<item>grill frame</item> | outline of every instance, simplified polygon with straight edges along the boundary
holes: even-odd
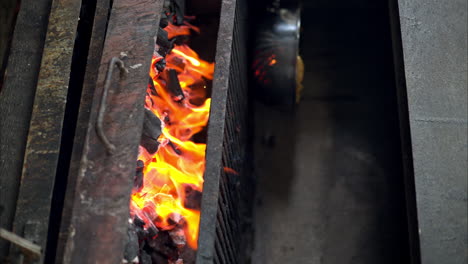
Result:
[[[208,131],[203,193],[201,207],[200,231],[196,261],[197,264],[214,263],[242,263],[245,256],[245,246],[250,243],[243,243],[249,239],[251,203],[254,187],[248,155],[250,123],[248,116],[250,105],[248,100],[249,96],[248,84],[246,43],[247,39],[247,13],[246,2],[242,0],[233,1],[223,0],[222,3],[215,61],[216,65],[212,93],[212,101]]]

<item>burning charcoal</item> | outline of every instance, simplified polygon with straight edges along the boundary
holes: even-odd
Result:
[[[164,57],[172,50],[175,39],[174,39],[170,41],[168,38],[168,34],[164,29],[160,28],[159,27],[156,43],[157,41],[157,45],[159,45],[158,53],[163,57]]]
[[[175,261],[169,261],[169,264],[184,264],[184,263],[183,259],[178,259]]]
[[[186,244],[186,239],[184,230],[180,227],[177,227],[170,231],[169,230],[169,234],[171,238],[173,243],[179,248],[183,248]]]
[[[148,153],[152,154],[156,153],[159,147],[159,142],[155,140],[144,135],[143,134],[140,140],[140,145],[148,151]]]
[[[169,216],[168,220],[167,221],[171,226],[174,225],[174,226],[180,224],[182,224],[182,221],[184,221],[183,217],[180,214],[176,213],[171,213]]]
[[[127,231],[127,242],[124,251],[124,259],[131,263],[137,257],[139,249],[138,237],[135,230],[133,226],[130,226],[128,230]]]
[[[167,259],[171,259],[173,260],[178,259],[178,252],[177,248],[174,244],[171,237],[167,231],[164,231],[159,233],[159,235],[155,238],[148,241],[148,246],[154,251],[163,256]]]
[[[152,226],[151,226],[147,229],[148,235],[148,237],[153,238],[158,235],[159,231],[156,227]]]
[[[157,117],[149,110],[145,108],[145,113],[143,127],[142,136],[140,140],[140,145],[146,149],[149,153],[154,154],[158,150],[159,144],[157,140],[161,132],[161,122],[158,117]]]
[[[147,109],[145,109],[144,119],[143,128],[143,134],[152,139],[157,140],[161,133],[161,122],[160,120],[154,113]]]
[[[200,191],[196,190],[190,185],[185,185],[185,192],[184,207],[191,209],[200,210],[201,206],[201,202],[202,194]]]
[[[159,26],[162,28],[163,28],[167,27],[169,23],[167,15],[163,12],[161,15]]]
[[[152,264],[151,256],[144,251],[142,251],[140,255],[140,263],[138,264]]]
[[[188,264],[192,264],[195,263],[196,255],[196,251],[191,248],[187,245],[184,248],[180,249],[179,250],[179,258],[184,260],[184,263]]]
[[[173,11],[174,11],[176,17],[175,22],[176,25],[181,25],[183,24],[185,8],[185,0],[172,0],[173,7]]]
[[[172,141],[169,141],[168,145],[171,146],[171,147],[174,151],[176,154],[181,155],[182,153],[182,152],[179,148],[178,149]]]
[[[151,255],[151,257],[152,263],[159,264],[167,264],[169,263],[167,257],[164,256],[155,252],[154,251]]]
[[[149,232],[145,229],[141,227],[136,227],[136,231],[138,238],[139,241],[143,241],[144,239],[148,238],[149,234]]]
[[[183,59],[178,57],[172,57],[170,61],[171,63],[171,67],[180,71],[184,71],[185,67],[185,63]]]
[[[179,45],[181,45],[188,44],[190,40],[190,36],[186,35],[180,35],[175,38],[175,40],[174,44]]]
[[[155,66],[158,71],[158,72],[162,72],[165,69],[166,65],[166,61],[164,58],[155,63]]]
[[[157,218],[158,217],[156,213],[155,206],[153,203],[149,202],[147,202],[144,207],[142,211],[143,211],[144,215],[148,218],[149,221],[155,221]]]
[[[146,224],[145,223],[141,218],[139,218],[136,214],[133,220],[133,224],[134,222],[135,226],[142,228],[144,228],[142,227]]]
[[[154,85],[153,81],[151,77],[149,77],[148,86],[151,92],[151,95],[156,96],[158,95]]]
[[[172,69],[169,69],[167,72],[168,77],[167,80],[167,86],[169,90],[175,101],[180,101],[184,99],[184,96],[183,91],[180,85],[176,70]]]
[[[141,190],[142,187],[143,189],[143,173],[144,165],[143,161],[139,160],[137,161],[137,165],[136,172],[134,178],[134,183],[133,187],[137,190]]]

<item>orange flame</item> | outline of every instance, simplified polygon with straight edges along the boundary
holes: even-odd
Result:
[[[204,129],[208,121],[211,98],[206,98],[206,80],[213,80],[214,64],[201,60],[195,51],[184,45],[174,47],[166,57],[166,68],[175,69],[184,95],[184,100],[175,100],[168,90],[166,81],[156,69],[155,64],[163,58],[157,54],[153,56],[150,73],[157,95],[153,95],[149,90],[145,102],[145,107],[152,111],[162,122],[162,134],[159,138],[160,145],[158,150],[154,155],[150,154],[141,146],[138,159],[144,162],[144,176],[143,189],[133,192],[130,206],[132,215],[137,215],[145,221],[147,225],[156,225],[159,229],[166,230],[173,228],[174,224],[171,217],[178,216],[185,220],[185,232],[187,243],[191,248],[196,249],[198,236],[200,214],[199,210],[187,208],[185,204],[187,187],[198,192],[202,192],[206,143],[197,143],[193,141],[193,136]],[[178,27],[171,24],[165,28],[170,38],[182,34],[186,34],[190,28],[196,30],[194,26],[188,24]]]

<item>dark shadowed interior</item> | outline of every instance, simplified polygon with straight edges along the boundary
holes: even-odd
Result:
[[[258,103],[256,111],[256,174],[258,178],[255,214],[255,246],[252,259],[255,264],[308,263],[339,264],[344,263],[372,264],[377,263],[409,263],[408,233],[397,100],[393,62],[388,1],[304,1],[302,15],[301,52],[305,67],[304,89],[301,102],[293,114],[276,111]]]

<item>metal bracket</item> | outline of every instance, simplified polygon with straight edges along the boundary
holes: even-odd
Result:
[[[42,258],[42,248],[38,245],[26,239],[21,237],[14,233],[6,230],[0,227],[0,237],[10,242],[15,245],[20,249],[22,254],[19,258],[19,263],[32,263]],[[23,260],[26,256],[27,261]]]
[[[105,80],[103,92],[101,99],[100,106],[98,110],[98,115],[96,125],[96,131],[98,136],[105,146],[109,155],[112,155],[116,148],[109,140],[104,132],[103,125],[104,116],[106,109],[107,97],[109,89],[111,84],[114,66],[115,64],[120,70],[120,77],[123,78],[128,72],[124,65],[123,61],[116,57],[113,57],[110,61],[109,66]]]

